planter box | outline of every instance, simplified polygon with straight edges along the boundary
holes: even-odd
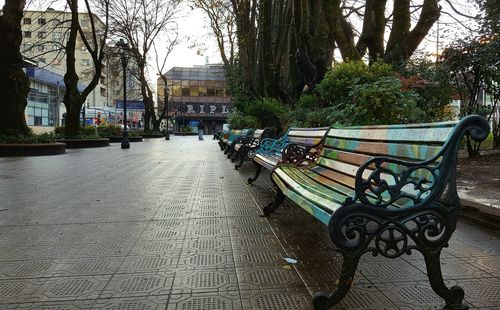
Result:
[[[63,143],[59,143],[54,143],[32,144],[0,144],[0,157],[11,156],[39,156],[54,155],[58,155],[66,153],[66,145]]]
[[[109,136],[108,138],[111,143],[119,143],[121,142],[123,137],[121,136]],[[137,136],[139,137],[128,137],[129,142],[143,142],[143,137],[141,136]]]
[[[101,147],[105,147],[110,145],[109,142],[110,142],[108,138],[101,138],[97,139],[64,139],[58,140],[58,142],[62,142],[66,144],[66,148],[90,148]]]
[[[162,134],[149,134],[146,133],[142,134],[142,137],[145,138],[162,138],[165,136]]]

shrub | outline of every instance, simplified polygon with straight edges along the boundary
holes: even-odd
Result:
[[[401,90],[401,82],[395,77],[383,77],[374,82],[365,84],[356,85],[350,93],[354,104],[346,105],[337,116],[340,123],[344,125],[356,125],[387,124],[410,123],[419,122],[423,116],[423,112],[417,106],[416,101],[419,96],[414,93],[409,91],[404,93]]]
[[[97,131],[99,136],[102,137],[117,136],[121,136],[122,134],[122,127],[110,124],[108,125],[102,125],[97,127]]]
[[[228,123],[229,123],[231,129],[256,128],[257,126],[257,122],[255,118],[251,116],[247,115],[244,115],[238,112],[233,112],[235,113],[231,113],[228,119]]]
[[[49,143],[54,143],[56,138],[55,134],[52,132],[48,133],[35,134],[31,133],[25,136],[17,135],[6,135],[0,134],[0,144],[26,144]]]
[[[96,127],[92,126],[86,126],[81,128],[80,129],[80,133],[79,135],[75,137],[70,137],[73,139],[95,139],[100,138]],[[59,138],[66,138],[65,135],[65,127],[60,126],[55,128],[56,137]]]
[[[393,76],[393,70],[391,66],[380,61],[376,62],[370,66],[361,61],[354,61],[342,63],[328,71],[322,81],[316,86],[316,90],[322,99],[326,101],[331,106],[338,106],[351,103],[351,97],[350,93],[353,89],[355,85],[359,85],[373,82],[382,77]]]
[[[257,128],[274,127],[280,132],[288,125],[289,121],[289,111],[281,102],[276,99],[272,98],[262,98],[254,101],[246,107],[246,114],[251,117],[255,119],[255,127]]]
[[[450,108],[451,99],[454,92],[454,88],[449,77],[449,72],[444,66],[433,63],[426,60],[420,60],[416,60],[408,61],[405,66],[397,76],[401,81],[403,91],[412,91],[419,95],[416,102],[418,107],[425,112],[422,117],[421,122],[428,122],[449,120],[453,118],[453,114]]]

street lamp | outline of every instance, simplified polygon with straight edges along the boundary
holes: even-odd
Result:
[[[169,133],[169,108],[168,104],[169,96],[169,88],[166,86],[165,85],[164,92],[164,99],[166,106],[166,115],[167,113],[166,122],[166,131],[165,140],[170,140]]]
[[[120,50],[120,57],[123,70],[123,114],[124,114],[123,119],[123,137],[121,143],[121,149],[130,149],[130,144],[128,139],[127,118],[127,112],[126,108],[127,108],[126,85],[126,71],[128,63],[128,55],[125,53],[129,50],[128,44],[121,38],[116,45]]]

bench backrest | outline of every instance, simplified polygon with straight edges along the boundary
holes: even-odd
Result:
[[[386,156],[407,161],[422,161],[431,159],[439,153],[454,130],[457,122],[442,122],[438,123],[401,125],[365,126],[342,128],[331,128],[326,135],[320,155],[315,165],[312,169],[317,172],[320,178],[327,178],[336,182],[335,186],[346,187],[354,189],[355,185],[355,178],[359,167],[375,156]],[[412,178],[417,179],[422,177],[426,179],[432,178],[428,170],[422,169],[415,173]],[[407,168],[391,163],[387,167],[398,174]],[[395,182],[393,177],[387,174],[382,174],[381,178],[385,180],[390,184]],[[409,195],[419,194],[411,187],[400,189]],[[363,179],[368,179],[372,171],[373,165],[363,172]],[[438,158],[432,165],[437,165],[442,158]]]
[[[322,139],[323,139],[329,128],[328,127],[318,128],[302,128],[292,127],[288,129],[286,134],[287,144],[292,143],[307,145],[314,145],[320,143]]]

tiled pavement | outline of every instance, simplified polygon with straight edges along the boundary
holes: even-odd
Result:
[[[0,158],[0,309],[216,309],[310,309],[311,294],[318,290],[334,287],[342,262],[328,238],[325,227],[300,209],[287,203],[271,218],[259,217],[261,207],[273,198],[268,172],[250,187],[244,181],[253,174],[253,165],[247,162],[237,173],[213,140],[197,141],[195,137],[174,137],[169,142],[161,139],[132,144],[130,150],[121,150],[118,144],[100,149],[72,150],[62,157]],[[337,309],[433,309],[443,307],[443,302],[431,290],[427,280],[422,255],[415,254],[394,260],[365,256],[359,266],[353,289]],[[473,308],[500,309],[500,239],[498,234],[462,220],[442,258],[444,274],[449,285],[460,284],[465,290],[467,303]],[[293,266],[284,262],[287,256],[299,262]]]

